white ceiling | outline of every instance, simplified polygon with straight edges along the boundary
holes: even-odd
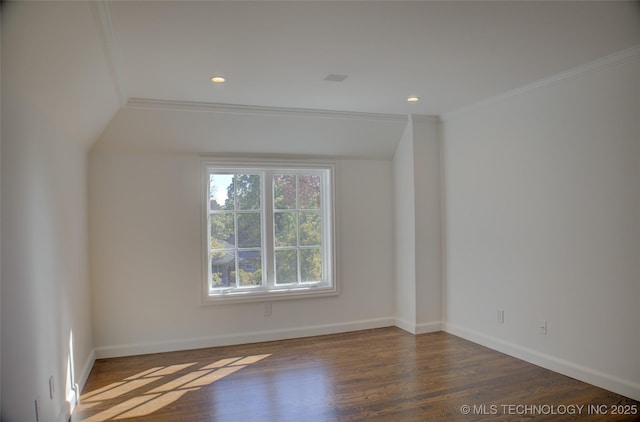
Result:
[[[111,1],[109,7],[117,73],[126,97],[135,98],[398,114],[443,114],[536,81],[630,47],[640,44],[640,2],[502,2],[300,1],[271,2],[163,1]],[[323,80],[330,73],[350,76],[343,83]],[[220,74],[229,78],[225,84],[213,86],[209,77]],[[421,96],[421,102],[409,105],[405,98],[410,95]]]

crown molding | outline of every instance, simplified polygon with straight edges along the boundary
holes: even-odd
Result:
[[[103,44],[105,56],[114,85],[116,89],[117,95],[121,106],[125,106],[128,100],[125,79],[123,75],[123,69],[116,36],[113,27],[110,8],[108,0],[99,0],[90,3],[96,12],[99,23],[99,26],[103,36]]]
[[[136,98],[130,98],[125,105],[130,108],[183,111],[193,111],[215,113],[254,115],[289,116],[299,117],[322,118],[357,120],[371,120],[404,123],[408,123],[408,116],[404,115],[354,112],[311,109],[255,106],[230,104],[198,102]]]
[[[440,118],[444,120],[457,117],[470,111],[495,103],[514,97],[529,93],[538,89],[554,85],[568,79],[629,60],[640,57],[640,45],[637,45],[586,63],[568,70],[534,82],[513,90],[488,98],[453,111],[442,114]]]

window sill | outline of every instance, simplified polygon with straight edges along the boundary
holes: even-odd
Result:
[[[333,287],[309,287],[304,288],[285,290],[256,291],[234,292],[215,294],[205,294],[202,305],[213,305],[239,303],[264,302],[314,298],[319,297],[338,296],[337,288]]]

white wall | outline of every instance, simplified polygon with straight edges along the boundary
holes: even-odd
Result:
[[[416,293],[416,322],[419,332],[438,331],[442,329],[442,262],[441,245],[442,241],[441,230],[441,192],[439,130],[439,120],[431,116],[423,116],[411,115],[411,122],[413,127],[414,153],[415,215]]]
[[[416,314],[416,252],[415,248],[416,236],[415,226],[416,222],[415,209],[415,198],[413,125],[409,121],[395,151],[393,162],[394,190],[394,230],[395,248],[394,253],[395,263],[395,307],[396,325],[410,332],[415,332]]]
[[[447,204],[447,267],[446,308],[447,330],[514,355],[640,400],[640,335],[640,216],[640,59],[636,56],[605,64],[517,95],[489,102],[445,118],[444,133]],[[548,334],[537,333],[537,320],[548,320]],[[496,323],[496,309],[505,310],[505,324]]]
[[[394,180],[394,196],[395,264],[396,286],[395,292],[396,324],[409,332],[418,333],[437,331],[442,328],[442,305],[441,210],[441,197],[439,137],[439,126],[438,119],[432,116],[412,115],[395,152],[393,160]]]
[[[93,142],[117,108],[117,101],[102,51],[102,42],[89,5],[85,3],[59,3],[5,2],[2,6],[2,151],[1,159],[2,223],[1,257],[2,299],[1,313],[2,358],[2,421],[32,421],[36,420],[35,399],[40,401],[40,421],[66,420],[74,397],[66,375],[73,369],[78,383],[92,362],[93,350],[89,303],[87,183],[87,146]],[[49,379],[54,376],[54,397],[50,398]],[[71,332],[74,340],[70,347]]]
[[[144,137],[144,129],[135,124],[129,129],[118,121],[129,111],[125,107],[90,153],[90,200],[92,304],[95,342],[99,356],[106,356],[237,343],[393,325],[393,287],[392,168],[390,159],[358,158],[339,158],[337,176],[338,272],[341,294],[335,297],[273,302],[272,316],[265,317],[263,303],[200,305],[201,283],[200,157],[192,152],[172,152],[156,147],[154,136]],[[291,150],[308,141],[303,119],[288,116],[301,129],[288,134],[283,141]],[[259,134],[261,125],[274,125],[267,117],[248,115],[239,119]],[[188,111],[157,110],[154,119],[180,122]],[[174,149],[184,148],[183,139],[193,139],[189,126],[182,126],[184,134],[173,139]],[[323,119],[323,124],[330,130],[343,127],[342,119]],[[273,153],[287,152],[254,139],[253,143]],[[122,151],[129,138],[136,138],[132,150]],[[212,146],[223,142],[214,133],[211,140]],[[224,121],[224,117],[211,113],[215,121]],[[155,110],[146,110],[148,122]]]
[[[0,235],[1,233],[1,184],[1,161],[2,139],[2,121],[1,104],[0,100]],[[2,60],[1,48],[2,42],[2,24],[1,26],[2,18],[2,8],[0,5],[0,93],[1,91],[1,86],[2,76],[1,78]],[[2,330],[2,325],[0,321],[0,380],[2,379],[2,375],[1,364],[2,360],[1,355],[2,346],[1,342],[2,336],[1,334]],[[2,299],[1,298],[1,293],[2,289],[1,266],[2,258],[0,253],[0,316],[2,315],[1,308]],[[2,395],[1,391],[2,387],[2,383],[0,381],[0,418],[2,414]]]

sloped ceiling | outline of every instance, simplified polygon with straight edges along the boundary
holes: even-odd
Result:
[[[92,149],[94,153],[154,152],[159,153],[273,154],[326,156],[350,158],[390,159],[407,123],[407,116],[353,113],[246,107],[237,108],[185,103],[178,104],[150,101],[130,100],[127,106],[120,111]]]
[[[56,131],[55,137],[77,143],[87,150],[95,142],[121,105],[115,87],[115,81],[106,53],[106,43],[101,28],[95,3],[77,2],[39,2],[23,1],[2,3],[2,86],[3,118],[13,115],[36,119]]]

